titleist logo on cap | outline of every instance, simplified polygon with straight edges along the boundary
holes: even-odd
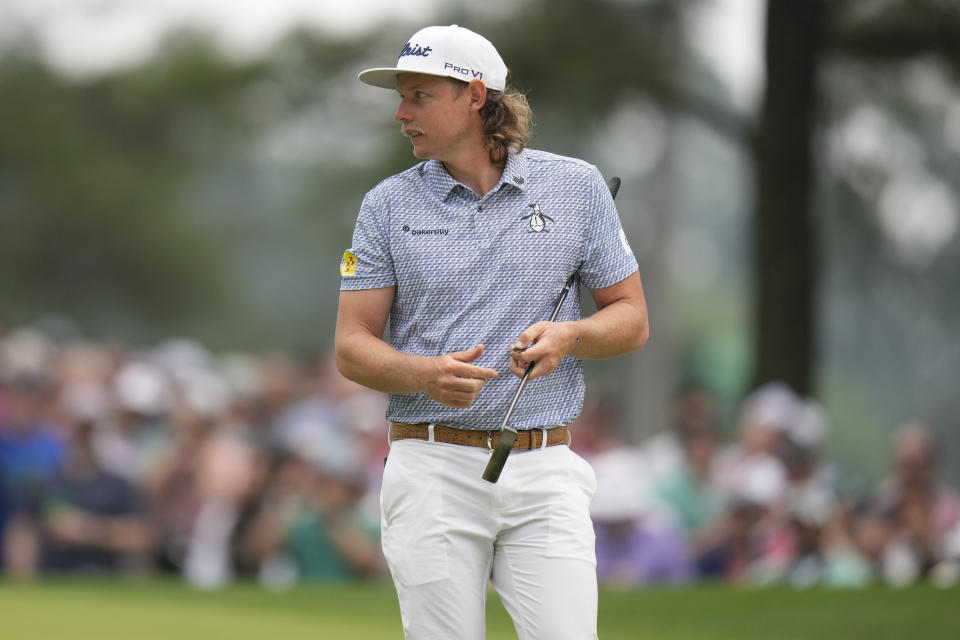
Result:
[[[398,57],[398,60],[405,56],[417,56],[428,57],[430,52],[433,50],[430,46],[424,47],[417,45],[411,46],[411,42],[407,42]]]

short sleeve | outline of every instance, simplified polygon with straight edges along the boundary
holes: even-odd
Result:
[[[593,218],[587,238],[584,260],[580,270],[581,281],[588,289],[595,290],[611,286],[623,280],[638,270],[638,264],[624,232],[612,197],[599,171],[594,169],[592,173],[589,195],[589,214]]]
[[[353,236],[352,245],[342,256],[340,266],[340,290],[355,290],[379,288],[397,285],[397,281],[384,219],[387,214],[387,207],[371,192],[365,196],[359,212]]]

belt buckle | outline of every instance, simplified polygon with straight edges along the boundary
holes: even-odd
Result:
[[[493,449],[493,431],[491,430],[487,430],[486,443],[487,448],[492,451]]]

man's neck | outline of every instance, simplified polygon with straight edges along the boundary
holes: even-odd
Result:
[[[499,183],[505,167],[492,164],[486,147],[478,147],[476,152],[450,160],[443,160],[444,167],[452,177],[469,188],[482,197],[491,191]]]

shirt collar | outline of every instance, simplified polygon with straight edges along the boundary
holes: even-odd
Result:
[[[436,160],[429,160],[421,164],[420,171],[429,189],[435,193],[442,201],[446,201],[457,189],[470,192],[469,188],[456,180],[448,173],[442,163]],[[508,154],[506,165],[500,180],[492,192],[494,193],[506,186],[525,192],[527,177],[527,165],[523,150],[515,154]]]
[[[527,166],[525,152],[521,151],[518,153],[512,153],[508,154],[505,169],[500,184],[498,188],[504,184],[508,184],[522,192],[526,190],[527,174]]]

